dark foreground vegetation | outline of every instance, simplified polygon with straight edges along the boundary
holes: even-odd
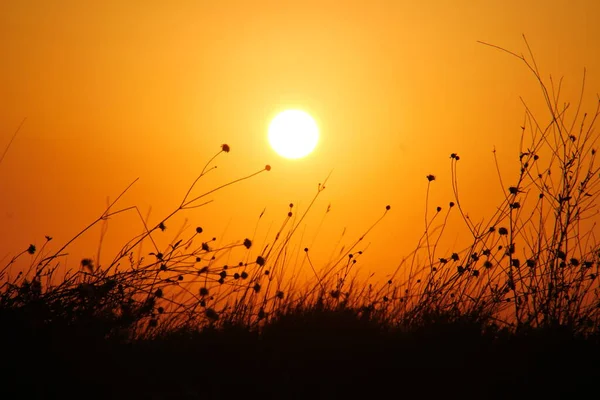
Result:
[[[354,275],[363,239],[375,225],[324,267],[313,265],[308,248],[296,251],[302,257],[293,257],[292,238],[311,207],[297,216],[293,205],[268,247],[255,246],[253,236],[220,248],[199,226],[187,237],[179,235],[166,245],[160,243],[173,216],[203,205],[208,193],[194,195],[196,183],[213,168],[211,159],[173,212],[151,226],[135,206],[116,210],[116,200],[86,230],[124,212],[138,213],[144,232],[124,245],[112,262],[100,266],[98,259],[85,258],[77,269],[64,269],[63,254],[72,241],[50,253],[50,236],[39,250],[32,244],[0,268],[0,342],[2,346],[1,385],[3,398],[278,398],[470,398],[576,398],[597,392],[600,375],[600,248],[594,235],[600,174],[595,161],[598,136],[593,127],[600,110],[589,116],[580,111],[581,101],[573,108],[559,103],[560,84],[544,85],[534,61],[510,52],[524,62],[539,82],[549,115],[535,117],[526,109],[515,177],[499,177],[505,193],[493,215],[487,221],[471,222],[462,206],[457,184],[460,155],[450,155],[454,199],[445,207],[428,205],[423,239],[385,283],[363,283]],[[438,245],[450,213],[459,213],[472,235],[472,243],[449,254],[439,254]],[[314,278],[306,283],[289,270],[298,258]],[[436,176],[427,175],[427,194]],[[229,146],[223,145],[219,154],[229,152]],[[253,177],[255,173],[222,186]],[[323,182],[314,199],[326,188]]]

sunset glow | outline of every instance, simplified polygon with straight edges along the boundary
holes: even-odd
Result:
[[[268,136],[269,142],[272,148],[280,155],[287,158],[294,159],[303,157],[311,153],[316,146],[319,138],[319,133],[318,128],[313,118],[305,112],[298,110],[287,110],[278,114],[272,121],[269,127]]]

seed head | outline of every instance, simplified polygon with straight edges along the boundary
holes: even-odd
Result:
[[[218,320],[219,318],[219,316],[217,312],[212,308],[207,308],[205,312],[206,317],[213,322]]]
[[[430,182],[435,180],[437,178],[434,175],[430,174],[426,176],[427,180]]]
[[[227,153],[230,152],[230,146],[227,144],[222,144],[221,147],[222,151]]]
[[[243,244],[248,250],[252,245],[252,241],[250,239],[246,238],[243,243]]]

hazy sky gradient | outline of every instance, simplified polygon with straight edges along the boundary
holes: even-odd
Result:
[[[364,242],[371,243],[361,263],[364,268],[385,276],[415,245],[424,228],[423,216],[427,174],[435,174],[430,209],[446,205],[451,199],[449,153],[461,154],[459,183],[465,207],[474,220],[489,216],[503,196],[495,174],[491,149],[496,148],[506,183],[518,173],[518,144],[524,109],[519,95],[545,118],[538,85],[523,63],[476,41],[486,41],[520,53],[527,51],[521,35],[526,34],[543,76],[564,77],[563,100],[577,101],[584,66],[588,72],[584,106],[591,112],[600,86],[600,2],[596,1],[314,1],[100,1],[96,2],[4,0],[0,4],[0,143],[2,152],[22,119],[28,117],[0,168],[0,259],[17,253],[32,243],[42,245],[45,234],[55,237],[54,247],[65,242],[102,213],[108,195],[113,200],[134,178],[141,178],[119,204],[124,207],[136,204],[144,215],[152,205],[151,224],[176,206],[194,178],[223,142],[233,149],[217,159],[218,168],[207,176],[197,193],[271,165],[273,170],[211,196],[216,202],[187,214],[191,228],[199,225],[225,243],[251,236],[260,212],[266,208],[256,241],[269,240],[287,213],[290,201],[304,208],[324,178],[333,170],[329,183],[310,215],[300,247],[309,246],[327,259],[343,230],[348,228],[342,243],[354,242],[391,204],[392,211]],[[307,158],[289,161],[276,155],[265,142],[269,120],[284,108],[300,108],[312,114],[321,128],[321,141],[315,152]],[[104,252],[112,260],[115,247],[143,229],[134,213],[111,219]],[[96,256],[100,230],[95,228],[72,249],[69,262],[76,266],[82,256]],[[179,218],[164,233],[166,240],[173,237],[184,220]],[[316,231],[329,203],[331,208],[317,236]],[[469,236],[459,229],[457,243]]]

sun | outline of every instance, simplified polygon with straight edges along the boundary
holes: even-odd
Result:
[[[295,159],[303,157],[311,153],[317,145],[319,137],[319,131],[316,123],[312,117],[306,112],[299,110],[287,110],[280,113],[271,121],[268,132],[268,139],[271,146],[278,154],[286,158]]]

